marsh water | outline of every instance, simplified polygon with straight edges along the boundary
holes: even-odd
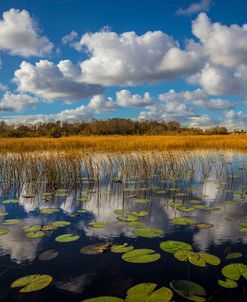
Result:
[[[92,175],[85,174],[85,166],[81,167],[80,181],[73,181],[71,175],[65,180],[42,179],[42,174],[36,179],[29,179],[23,174],[9,180],[1,175],[0,227],[8,230],[0,238],[0,301],[29,301],[42,302],[83,301],[94,297],[111,296],[125,299],[127,290],[136,284],[152,282],[157,284],[157,288],[162,287],[170,288],[174,295],[171,301],[187,301],[169,286],[173,280],[187,280],[197,283],[206,290],[206,298],[192,298],[197,301],[247,301],[247,280],[241,275],[235,288],[227,288],[220,285],[217,281],[226,279],[222,272],[222,268],[232,263],[247,264],[247,187],[247,155],[234,152],[201,152],[194,154],[174,154],[168,158],[158,159],[152,154],[147,165],[145,160],[142,167],[135,165],[136,157],[122,168],[124,160],[122,154],[119,166],[115,161],[110,168],[101,164],[100,173]],[[188,259],[180,260],[172,254],[160,248],[160,243],[169,240],[189,243],[195,252],[204,252],[217,256],[221,263],[198,265],[191,263]],[[27,293],[19,293],[20,288],[11,288],[12,281],[30,274],[48,274],[54,279],[48,286],[38,291]],[[125,244],[136,249],[151,249],[160,255],[159,259],[145,263],[130,262],[123,259],[123,253],[111,252],[111,245]],[[106,244],[107,248],[97,253],[82,253],[81,248],[100,243]],[[59,242],[55,239],[62,234],[77,235],[76,240],[68,242]],[[55,253],[54,257],[39,257],[47,250]],[[142,234],[135,231],[146,227],[150,232]],[[33,238],[27,235],[32,231],[41,233]],[[54,225],[57,221],[65,223],[56,227],[44,227]],[[26,226],[37,226],[27,232]]]

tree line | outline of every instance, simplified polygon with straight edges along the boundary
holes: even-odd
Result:
[[[4,121],[0,121],[0,137],[15,137],[19,138],[24,137],[50,137],[57,138],[65,136],[84,135],[158,135],[181,134],[187,135],[195,134],[228,134],[227,128],[223,127],[214,127],[204,130],[197,128],[193,128],[183,127],[178,121],[151,121],[145,120],[137,121],[129,119],[119,118],[114,118],[112,119],[102,120],[82,121],[73,123],[61,122],[59,121],[55,122],[51,122],[31,124],[8,124]]]

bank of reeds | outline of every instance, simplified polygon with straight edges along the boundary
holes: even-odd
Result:
[[[0,138],[0,152],[15,152],[19,153],[23,152],[42,151],[50,151],[91,152],[121,152],[144,151],[186,150],[205,149],[214,149],[218,150],[223,149],[233,149],[247,151],[247,135],[197,135],[189,136],[175,135],[173,136],[79,136],[56,138]]]

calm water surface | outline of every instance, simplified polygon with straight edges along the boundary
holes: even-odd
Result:
[[[163,172],[156,167],[156,174],[150,174],[148,180],[138,179],[135,172],[135,177],[123,180],[116,172],[117,180],[107,180],[103,177],[98,181],[83,179],[81,185],[46,183],[41,181],[30,183],[2,182],[1,189],[0,213],[5,213],[0,218],[0,227],[9,228],[8,234],[0,236],[0,301],[43,301],[75,301],[75,302],[98,296],[116,296],[124,299],[127,290],[134,285],[145,282],[154,282],[161,286],[169,287],[170,282],[177,279],[190,280],[199,284],[205,288],[207,293],[206,301],[247,301],[247,281],[241,276],[237,288],[227,289],[218,285],[218,279],[224,279],[220,271],[225,265],[236,262],[247,264],[247,233],[240,231],[240,223],[247,220],[247,156],[235,153],[213,154],[210,162],[202,158],[200,163],[178,171],[176,166],[169,177],[164,177]],[[160,260],[150,263],[130,263],[121,259],[122,254],[109,251],[94,255],[80,254],[80,248],[96,243],[128,244],[138,248],[150,248],[161,254]],[[199,267],[186,261],[179,261],[174,256],[160,249],[160,243],[167,240],[178,240],[191,244],[194,251],[203,251],[218,256],[222,262],[218,265],[214,266]],[[9,286],[16,279],[30,274],[50,274],[54,281],[45,289],[32,293],[21,293]],[[125,215],[133,211],[147,211],[146,216],[136,218],[147,227],[160,229],[165,233],[159,237],[149,238],[137,236],[133,232],[136,228],[129,226],[127,222],[120,221],[114,210],[124,210]],[[28,238],[22,227],[36,225],[44,226],[50,225],[55,221],[68,221],[70,225],[45,232],[43,237],[35,239]],[[55,237],[67,233],[81,236],[78,240],[66,243],[55,242]],[[54,250],[59,253],[57,257],[48,261],[39,261],[39,255],[47,250]],[[187,224],[177,224],[175,218],[193,218],[194,222]],[[88,224],[92,222],[103,222],[107,222],[104,228],[96,228]],[[238,252],[242,254],[239,259],[226,259],[231,252]],[[209,223],[213,227],[205,229],[198,228],[195,223]],[[11,219],[20,219],[19,223],[6,225],[5,221]],[[187,301],[174,293],[173,301]],[[49,214],[43,213],[41,209],[55,209]],[[5,202],[14,198],[19,202]]]

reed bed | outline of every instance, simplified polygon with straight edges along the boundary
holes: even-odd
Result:
[[[181,135],[174,135],[170,136],[80,136],[56,138],[0,138],[0,153],[11,152],[15,152],[19,153],[23,152],[42,151],[69,151],[73,152],[77,151],[90,152],[120,152],[143,151],[154,151],[177,150],[213,149],[217,150],[224,149],[233,149],[245,151],[247,150],[247,135],[189,135],[185,136]]]

